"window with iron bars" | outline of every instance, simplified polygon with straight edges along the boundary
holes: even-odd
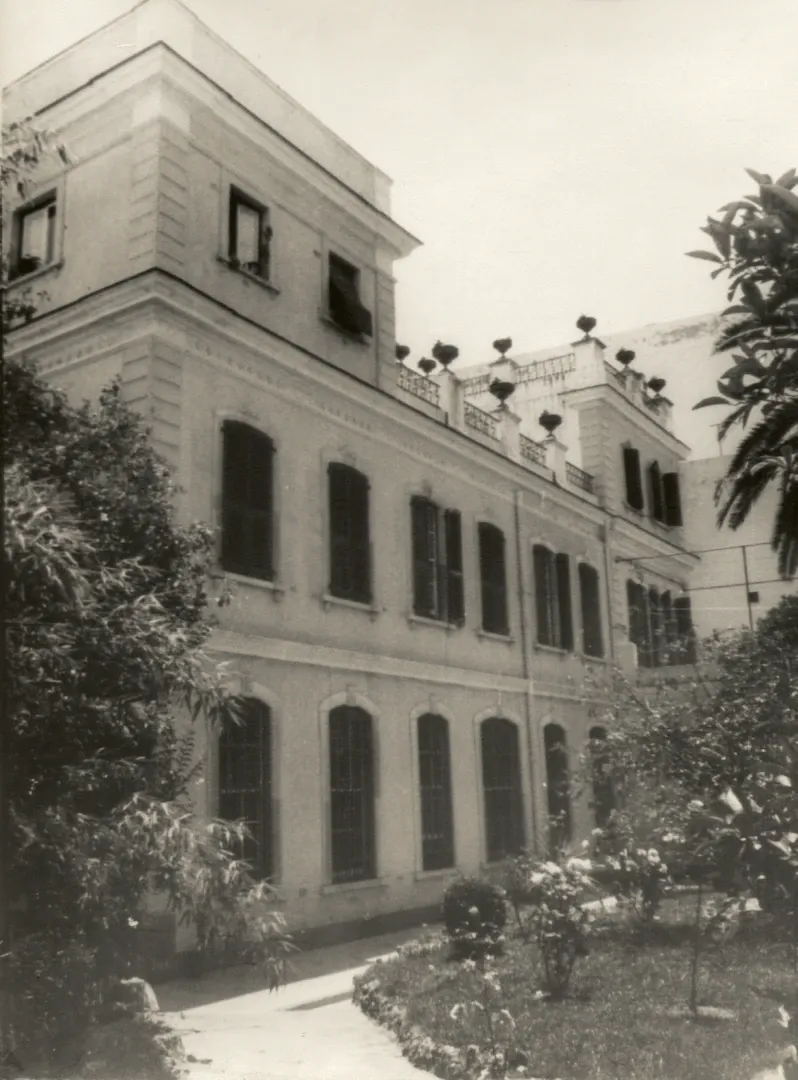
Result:
[[[493,862],[518,853],[524,848],[524,825],[518,728],[512,721],[497,716],[484,720],[481,726],[481,742],[487,861]]]
[[[270,878],[274,872],[274,841],[273,834],[271,713],[268,705],[254,698],[243,698],[240,703],[240,715],[227,721],[219,737],[218,752],[218,817],[229,822],[243,822],[247,830],[247,835],[234,853],[249,863],[256,878]]]
[[[344,705],[331,710],[329,718],[331,852],[332,882],[339,883],[370,879],[376,877],[375,802],[375,769],[373,745],[372,717],[361,707]]]
[[[432,714],[425,714],[418,719],[418,742],[422,838],[422,866],[425,871],[449,868],[454,865],[454,840],[451,781],[451,769],[448,721],[443,717]]]

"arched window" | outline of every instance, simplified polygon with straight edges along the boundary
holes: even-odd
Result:
[[[544,741],[546,765],[548,813],[549,821],[549,841],[550,851],[554,854],[568,844],[572,837],[570,786],[566,733],[561,726],[553,723],[544,726]]]
[[[606,729],[600,726],[594,726],[589,730],[593,796],[593,807],[596,826],[602,828],[606,826],[612,813],[616,809],[616,804],[609,759]]]
[[[421,813],[422,841],[422,865],[424,870],[436,870],[454,866],[454,846],[449,735],[447,720],[439,715],[425,714],[418,719],[418,743]]]
[[[274,445],[267,435],[247,424],[236,420],[226,420],[222,429],[222,470],[221,565],[225,570],[260,579],[273,580],[273,465]]]
[[[376,872],[374,763],[372,720],[369,714],[360,707],[343,705],[329,711],[331,849],[332,882],[343,882],[375,878]]]
[[[340,463],[331,463],[328,468],[330,551],[330,572],[329,589],[331,595],[367,604],[371,599],[370,543],[369,526],[369,485],[367,477],[353,467]]]
[[[244,821],[249,834],[235,854],[249,862],[256,877],[269,878],[274,872],[274,842],[273,833],[271,713],[268,705],[255,698],[242,698],[239,716],[226,722],[219,739],[218,756],[218,816],[225,821]]]
[[[524,845],[523,803],[521,789],[521,774],[518,729],[514,723],[506,719],[493,717],[484,721],[481,727],[481,743],[487,858],[489,862],[500,860],[507,856],[519,853]]]

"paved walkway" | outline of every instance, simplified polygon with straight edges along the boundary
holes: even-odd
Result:
[[[402,1055],[397,1043],[386,1031],[366,1018],[351,1001],[353,978],[378,957],[389,955],[399,944],[418,935],[416,930],[302,953],[293,960],[293,976],[288,986],[275,993],[262,989],[263,981],[256,969],[235,969],[206,975],[200,979],[174,981],[155,988],[165,1020],[182,1035],[186,1051],[198,1061],[190,1064],[192,1080],[393,1080],[429,1080],[430,1074],[414,1068]]]

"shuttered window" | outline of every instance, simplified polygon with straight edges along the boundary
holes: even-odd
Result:
[[[640,511],[644,510],[644,499],[639,451],[635,448],[627,446],[623,448],[623,457],[626,493],[626,500],[629,506]]]
[[[637,646],[638,666],[647,667],[652,666],[653,652],[653,645],[651,633],[648,592],[641,584],[631,581],[627,581],[627,594],[630,641]]]
[[[547,799],[549,826],[549,845],[551,854],[555,854],[568,844],[572,838],[572,828],[570,782],[566,733],[560,725],[550,723],[544,727],[544,741],[546,766]]]
[[[696,639],[692,616],[691,600],[689,596],[679,596],[675,600],[673,605],[676,625],[676,631],[678,643],[676,655],[676,663],[695,663],[697,658]]]
[[[218,754],[218,817],[229,822],[244,821],[248,835],[234,853],[249,863],[255,877],[268,878],[274,873],[273,835],[271,715],[268,706],[256,699],[246,698],[241,701],[240,716],[226,722],[219,739]]]
[[[329,257],[328,301],[330,318],[341,328],[351,333],[372,336],[373,324],[371,312],[367,310],[361,302],[359,290],[359,270],[339,256],[331,253]]]
[[[659,666],[665,663],[666,651],[664,633],[664,624],[659,593],[655,588],[649,588],[648,593],[648,601],[651,643],[651,666]]]
[[[418,746],[422,835],[422,866],[425,871],[443,869],[454,865],[454,844],[451,781],[451,768],[448,723],[444,717],[426,713],[418,719]]]
[[[518,730],[515,724],[505,718],[489,718],[481,724],[481,742],[487,861],[493,862],[518,853],[524,848],[524,827]]]
[[[503,532],[494,525],[482,522],[478,527],[479,555],[482,607],[482,628],[487,632],[505,635],[509,633],[505,552],[505,538]]]
[[[369,524],[369,484],[367,478],[357,470],[345,464],[332,463],[328,469],[330,546],[330,575],[329,590],[331,595],[367,604],[371,599],[370,545]]]
[[[664,520],[668,526],[679,527],[683,524],[680,493],[679,478],[678,473],[670,472],[663,475],[664,511]]]
[[[600,592],[600,581],[598,571],[588,564],[579,563],[579,578],[582,622],[583,648],[585,655],[595,657],[603,657],[604,653]]]
[[[464,601],[461,524],[460,512],[453,510],[443,510],[426,497],[415,496],[411,500],[411,517],[414,605],[414,614],[455,624],[461,624],[464,618]]]
[[[372,718],[364,709],[352,706],[341,706],[331,710],[329,717],[331,849],[332,875],[333,883],[370,879],[376,876],[374,761],[373,752]]]
[[[652,518],[663,523],[665,519],[665,514],[663,496],[663,481],[660,468],[658,462],[653,462],[648,469],[650,498],[651,504],[651,514]]]
[[[273,580],[273,443],[265,434],[242,422],[229,420],[224,423],[222,431],[223,451],[221,565],[228,571],[266,580]]]
[[[570,561],[568,555],[563,553],[555,554],[541,544],[533,547],[533,568],[535,580],[535,598],[537,621],[537,639],[539,644],[547,645],[569,651],[573,649],[573,626],[570,583]]]
[[[663,639],[666,665],[673,663],[678,638],[676,628],[671,591],[666,591],[661,595],[660,603]]]
[[[590,759],[593,796],[592,803],[595,823],[598,828],[603,828],[607,825],[612,814],[616,807],[616,800],[612,778],[606,732],[603,727],[597,726],[590,729],[589,734]]]

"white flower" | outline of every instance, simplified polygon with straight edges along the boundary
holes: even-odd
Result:
[[[692,799],[688,804],[688,810],[693,812],[697,812],[703,809],[704,805],[702,801],[697,799]]]
[[[647,853],[647,857],[649,862],[655,864],[660,862],[660,858],[659,854],[656,849],[651,848]]]
[[[139,924],[138,920],[131,917],[129,917],[127,921],[128,925],[131,929],[136,929]]]
[[[566,864],[567,869],[574,872],[589,873],[592,868],[591,860],[575,857],[571,857]]]

